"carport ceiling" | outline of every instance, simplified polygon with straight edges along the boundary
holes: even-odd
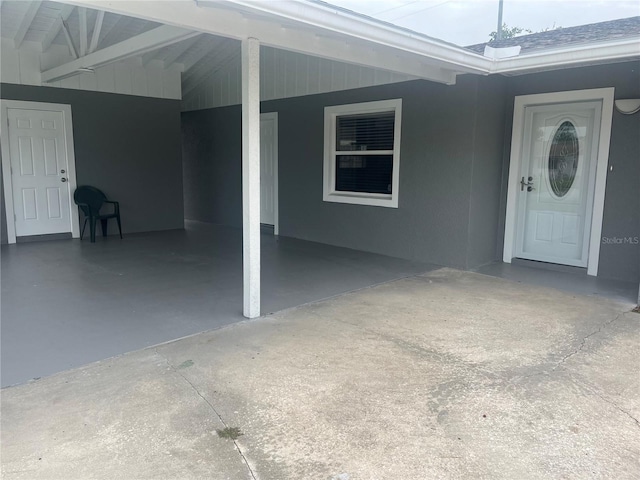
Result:
[[[198,82],[198,76],[211,74],[211,69],[224,68],[231,56],[239,54],[237,44],[228,42],[255,35],[264,45],[368,67],[373,67],[448,84],[455,83],[456,74],[466,72],[483,73],[481,68],[469,65],[469,57],[475,57],[481,62],[486,59],[455,46],[426,37],[412,40],[424,47],[430,45],[435,47],[429,56],[415,48],[399,48],[391,43],[375,42],[355,32],[344,33],[339,26],[315,24],[307,19],[279,13],[269,13],[257,8],[252,9],[241,2],[199,2],[184,0],[171,2],[147,2],[130,2],[72,1],[68,4],[50,1],[2,1],[1,36],[14,42],[15,49],[27,44],[46,54],[55,45],[59,51],[67,48],[75,61],[62,60],[41,73],[43,82],[51,82],[126,58],[137,58],[144,65],[155,62],[166,68],[180,69],[191,83]],[[189,18],[189,28],[182,28],[181,15]]]
[[[459,73],[512,73],[556,68],[637,57],[637,38],[580,45],[504,59],[489,59],[460,47],[341,9],[319,1],[266,1],[258,2],[242,0],[218,1],[200,0],[146,1],[74,0],[63,3],[51,1],[1,1],[1,36],[12,41],[16,49],[26,43],[46,54],[53,46],[62,51],[67,47],[71,56],[49,64],[41,77],[45,84],[124,59],[135,58],[145,65],[155,61],[165,68],[181,69],[187,89],[214,71],[224,69],[239,54],[236,41],[255,36],[263,45],[366,67],[371,67],[452,85]]]

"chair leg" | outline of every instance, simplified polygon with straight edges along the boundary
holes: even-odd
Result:
[[[91,243],[95,243],[95,234],[97,218],[93,217],[91,217],[90,220],[90,231]]]
[[[88,218],[85,215],[83,225],[80,236],[80,240],[84,239],[83,238],[83,235],[85,230]]]
[[[107,237],[108,219],[101,219],[101,223],[102,233],[103,237]]]
[[[124,238],[122,237],[121,222],[119,213],[116,217],[117,223],[119,229],[120,239]]]

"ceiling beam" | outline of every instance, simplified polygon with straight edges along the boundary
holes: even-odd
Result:
[[[62,22],[62,27],[65,38],[67,42],[70,53],[73,57],[77,59],[79,55],[72,38],[66,22]]]
[[[64,5],[60,11],[60,15],[55,21],[42,42],[42,51],[44,52],[48,50],[52,43],[61,31],[63,27],[63,22],[66,22],[72,13],[75,7],[71,5]]]
[[[96,49],[98,45],[98,42],[102,28],[105,12],[103,11],[98,11],[95,22],[89,47],[88,53],[93,53]]]
[[[81,7],[78,9],[79,17],[79,30],[80,56],[85,56],[87,53],[88,41],[87,18],[87,10],[85,7]]]
[[[18,49],[21,45],[41,5],[42,1],[31,1],[24,16],[23,17],[18,27],[16,34],[13,39],[15,48]]]
[[[81,73],[83,70],[95,68],[131,57],[140,55],[144,53],[194,36],[199,33],[182,28],[164,25],[111,46],[97,51],[75,60],[43,72],[42,73],[42,82],[51,82]]]
[[[119,14],[128,15],[161,23],[180,26],[238,40],[251,37],[258,38],[263,45],[357,65],[386,70],[448,84],[455,83],[456,72],[475,72],[486,73],[492,62],[480,56],[442,42],[420,36],[395,31],[387,32],[394,40],[371,42],[364,34],[360,37],[352,36],[347,27],[358,22],[353,19],[345,24],[345,31],[339,34],[318,28],[308,29],[282,28],[276,16],[273,20],[267,20],[233,8],[226,8],[221,5],[236,5],[237,0],[222,3],[208,2],[206,7],[202,7],[202,2],[197,3],[192,0],[178,0],[170,2],[154,2],[154,9],[149,9],[146,2],[99,0],[65,0],[76,5],[85,5]],[[447,50],[451,57],[433,58],[439,55],[438,48]],[[311,2],[290,2],[300,6],[319,5]],[[254,2],[260,6],[289,2]],[[314,33],[330,33],[330,36],[319,36]],[[470,57],[474,62],[467,62]],[[438,53],[434,56],[432,50]],[[375,30],[375,26],[368,27]]]

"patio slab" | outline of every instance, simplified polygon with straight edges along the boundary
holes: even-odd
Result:
[[[473,273],[442,269],[299,307],[104,361],[2,391],[2,476],[6,479],[68,478],[301,479],[351,480],[381,478],[459,479],[636,478],[640,465],[640,381],[636,370],[640,351],[640,315],[631,312],[631,303],[570,294]],[[216,431],[234,427],[243,433],[234,440],[223,438]]]
[[[1,359],[1,387],[13,385],[118,355],[244,320],[242,313],[242,233],[240,229],[188,221],[185,230],[126,235],[123,241],[117,237],[97,238],[96,243],[77,240],[62,240],[2,246]],[[432,270],[435,266],[381,255],[289,238],[262,234],[262,312],[266,314],[376,284]]]

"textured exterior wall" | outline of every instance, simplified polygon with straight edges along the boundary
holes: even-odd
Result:
[[[77,179],[78,185],[88,184],[98,187],[110,197],[120,202],[123,232],[136,232],[183,228],[183,204],[180,124],[180,101],[168,100],[55,88],[2,84],[0,94],[3,99],[69,104],[72,110]]]
[[[496,259],[497,223],[500,195],[500,173],[504,126],[502,110],[502,79],[465,76],[453,87],[422,81],[417,81],[309,96],[263,102],[262,111],[277,111],[279,116],[279,195],[281,235],[455,267],[468,268]],[[322,202],[324,106],[386,99],[403,98],[399,202],[398,209]],[[237,106],[199,112],[183,113],[183,129],[187,209],[186,218],[240,226],[240,121]],[[476,184],[475,199],[484,205],[471,230],[471,189]],[[494,168],[489,174],[483,164],[474,169],[474,162],[489,162]],[[472,253],[469,248],[470,234],[475,242]],[[475,106],[480,98],[483,102],[475,113]],[[480,137],[474,134],[476,127],[482,129]],[[476,181],[473,176],[475,170],[481,176]],[[479,89],[490,91],[491,95],[485,95]],[[207,180],[202,182],[198,170]],[[220,201],[225,207],[213,206]]]
[[[640,114],[623,115],[614,110],[611,137],[609,164],[614,170],[607,173],[602,238],[598,276],[629,281],[640,282],[640,244],[611,242],[605,239],[640,237]],[[514,77],[509,79],[507,130],[511,131],[514,97],[520,95],[608,87],[615,87],[615,99],[640,98],[640,61],[562,70]],[[505,193],[508,180],[508,167],[511,136],[506,136],[503,172],[503,189]],[[504,193],[499,226],[501,233],[497,250],[502,251],[506,197]]]

